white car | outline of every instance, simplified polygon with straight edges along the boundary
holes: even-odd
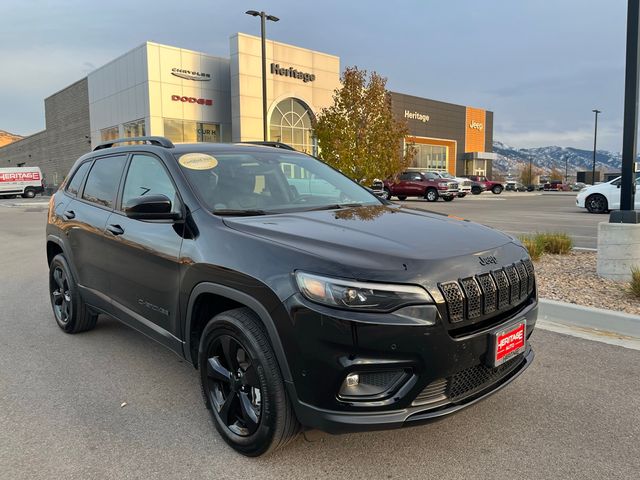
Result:
[[[621,176],[611,181],[590,186],[582,189],[578,194],[576,198],[576,205],[581,208],[585,208],[591,213],[605,213],[611,210],[616,210],[620,208],[620,194]],[[635,196],[635,209],[640,209],[640,196],[638,191]],[[636,177],[636,187],[640,185],[640,177]]]
[[[457,195],[460,199],[464,197],[471,192],[472,188],[472,182],[467,178],[456,177],[447,172],[437,171],[432,171],[434,172],[429,172],[441,178],[457,182],[459,187],[459,191]]]

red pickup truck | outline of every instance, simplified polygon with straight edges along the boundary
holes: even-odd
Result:
[[[397,183],[389,179],[384,181],[384,189],[386,198],[390,198],[395,195],[400,201],[404,200],[408,197],[421,197],[426,199],[427,201],[434,202],[441,198],[446,201],[451,201],[457,196],[459,189],[459,185],[457,182],[443,179],[436,175],[429,172],[407,171],[399,175]]]
[[[502,183],[495,181],[488,180],[485,176],[469,175],[463,175],[460,177],[468,178],[473,181],[483,184],[486,188],[488,190],[495,194],[500,194],[505,189]]]

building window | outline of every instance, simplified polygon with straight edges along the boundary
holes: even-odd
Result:
[[[314,150],[311,123],[313,113],[304,103],[297,99],[293,98],[288,98],[278,103],[271,115],[270,122],[270,140],[285,143],[300,151],[311,154]]]
[[[123,124],[124,137],[130,138],[131,137],[138,137],[146,135],[145,120],[142,119],[134,121]]]
[[[416,154],[413,161],[413,167],[428,171],[447,171],[447,146],[432,145],[417,143],[412,145],[416,150]]]
[[[190,120],[168,119],[164,118],[164,136],[173,142],[180,143],[213,142],[220,142],[220,126],[217,124],[196,122]]]
[[[113,126],[101,130],[101,140],[107,142],[105,141],[115,140],[119,138],[119,130],[118,126]]]
[[[218,124],[204,123],[197,123],[197,142],[204,142],[215,143],[220,142],[220,127]]]

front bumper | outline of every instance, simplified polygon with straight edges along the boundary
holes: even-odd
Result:
[[[303,425],[307,425],[334,434],[374,430],[391,429],[424,424],[454,413],[462,409],[472,405],[500,390],[509,384],[519,376],[533,363],[534,353],[529,345],[524,354],[512,360],[516,365],[506,374],[496,382],[489,384],[457,402],[453,402],[434,408],[428,408],[417,406],[394,411],[369,413],[359,412],[343,412],[320,409],[308,404],[302,404],[303,417],[299,419]]]
[[[455,189],[457,190],[448,189],[450,190],[438,190],[438,192],[439,196],[444,197],[457,196],[459,192],[459,190]]]
[[[478,401],[508,384],[523,372],[532,362],[533,354],[528,341],[535,327],[537,315],[537,299],[534,291],[515,311],[511,311],[494,322],[486,323],[476,329],[452,328],[438,313],[436,326],[400,324],[386,317],[377,322],[369,320],[365,314],[355,317],[352,312],[337,311],[308,302],[299,295],[294,295],[283,306],[288,310],[295,332],[290,340],[296,342],[296,352],[287,352],[293,378],[289,390],[298,419],[305,426],[333,433],[394,428],[426,422],[455,412]],[[341,398],[338,392],[347,374],[357,372],[374,373],[387,370],[406,371],[404,382],[387,395],[373,400],[359,401]],[[503,371],[483,366],[491,349],[492,333],[517,319],[526,319],[527,350],[509,362],[509,369]],[[463,389],[452,387],[457,379],[468,378],[469,372],[481,373],[487,380]],[[442,384],[442,396],[439,401],[419,402],[433,387]]]

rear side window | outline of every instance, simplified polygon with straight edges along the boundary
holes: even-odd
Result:
[[[122,155],[103,158],[96,160],[89,173],[83,193],[82,198],[88,201],[105,207],[112,208],[114,204],[120,179],[126,159],[126,155]]]
[[[91,161],[83,163],[79,166],[68,184],[66,191],[70,194],[76,196],[89,168]]]

